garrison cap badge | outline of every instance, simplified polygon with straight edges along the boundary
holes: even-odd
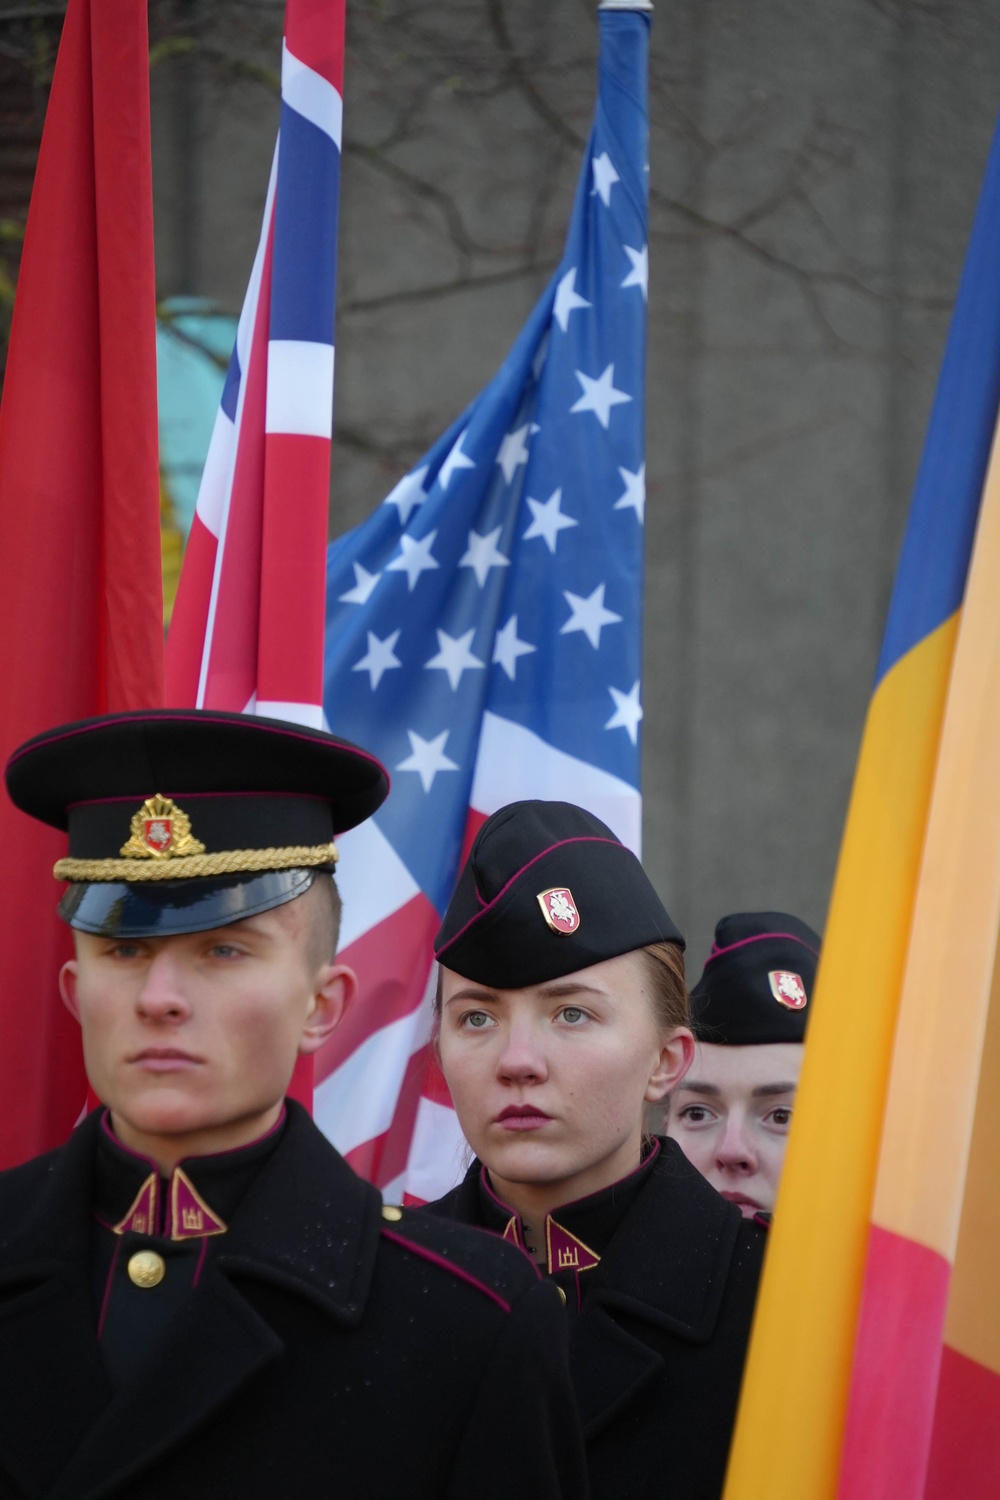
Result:
[[[808,997],[801,976],[793,972],[781,970],[770,970],[767,975],[772,994],[777,1001],[791,1010],[801,1010],[806,1006]]]
[[[539,893],[537,899],[546,923],[552,931],[560,935],[569,936],[579,929],[581,921],[579,911],[573,900],[571,891],[566,887],[552,889]]]

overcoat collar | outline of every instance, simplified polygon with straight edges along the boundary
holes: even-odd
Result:
[[[169,1175],[162,1174],[155,1160],[129,1148],[114,1135],[108,1110],[103,1111],[95,1143],[93,1206],[96,1217],[114,1231],[164,1236],[181,1241],[224,1233],[248,1187],[259,1174],[263,1162],[277,1148],[287,1124],[287,1111],[283,1106],[278,1122],[264,1135],[239,1148],[181,1159]]]
[[[632,1210],[623,1220],[591,1282],[591,1295],[605,1305],[629,1312],[670,1333],[695,1343],[706,1343],[714,1331],[730,1262],[742,1225],[739,1210],[722,1198],[690,1163],[673,1140],[662,1140],[660,1154]]]
[[[713,1335],[741,1225],[740,1211],[720,1197],[688,1161],[673,1140],[662,1139],[658,1156],[597,1264],[587,1275],[581,1308],[572,1328],[571,1372],[587,1439],[627,1407],[662,1369],[671,1338],[691,1346],[706,1344]],[[479,1163],[475,1163],[450,1200],[452,1214],[466,1222],[481,1222]]]
[[[663,1140],[661,1153],[642,1191],[595,1270],[573,1332],[572,1361],[573,1377],[585,1435],[589,1439],[636,1399],[663,1367],[673,1339],[690,1346],[705,1345],[713,1336],[741,1226],[740,1212],[716,1193],[671,1140]]]
[[[262,1167],[159,1358],[143,1381],[112,1396],[97,1346],[88,1264],[94,1142],[100,1113],[91,1114],[61,1151],[52,1154],[34,1212],[18,1226],[9,1226],[0,1247],[0,1455],[30,1500],[97,1500],[114,1485],[152,1464],[283,1350],[281,1339],[241,1292],[248,1281],[264,1281],[310,1301],[321,1311],[347,1327],[360,1323],[369,1291],[379,1238],[380,1200],[376,1191],[356,1177],[298,1106],[289,1104],[289,1123],[280,1146]],[[59,1412],[59,1421],[40,1425],[36,1414],[43,1409]]]

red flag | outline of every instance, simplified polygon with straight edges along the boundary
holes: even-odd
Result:
[[[151,188],[147,17],[145,0],[69,0],[55,71],[27,226],[0,419],[0,635],[5,661],[0,686],[0,754],[5,761],[19,741],[61,720],[162,704],[163,666],[155,364],[155,296]],[[0,971],[5,975],[0,1003],[0,1099],[0,1165],[7,1166],[64,1140],[86,1099],[77,1027],[60,1005],[56,981],[59,965],[70,952],[69,933],[57,919],[52,865],[64,850],[64,838],[16,812],[0,792]]]

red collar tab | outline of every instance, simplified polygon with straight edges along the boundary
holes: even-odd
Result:
[[[152,1172],[144,1181],[134,1201],[124,1217],[113,1227],[114,1233],[119,1235],[129,1232],[144,1235],[156,1234],[157,1222],[157,1203],[159,1180],[156,1173]]]
[[[226,1233],[227,1225],[208,1206],[184,1171],[178,1166],[172,1175],[170,1190],[171,1220],[171,1239],[182,1240],[206,1237]]]
[[[179,1167],[174,1170],[169,1183],[169,1237],[176,1242],[226,1233],[226,1223],[212,1211],[183,1170]],[[142,1185],[133,1203],[123,1218],[113,1226],[114,1233],[120,1235],[129,1232],[142,1235],[154,1235],[158,1232],[157,1215],[159,1188],[159,1177],[152,1171]]]
[[[565,1229],[550,1216],[546,1219],[546,1239],[547,1269],[550,1274],[562,1271],[582,1272],[591,1269],[600,1263],[600,1257],[578,1238]]]
[[[526,1252],[526,1247],[521,1229],[519,1220],[517,1215],[512,1215],[503,1232],[502,1238]]]

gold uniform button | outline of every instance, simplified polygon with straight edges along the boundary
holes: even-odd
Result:
[[[166,1266],[163,1257],[157,1252],[150,1250],[142,1250],[133,1254],[128,1261],[127,1270],[130,1280],[138,1287],[146,1289],[157,1286],[164,1279]]]
[[[384,1220],[395,1223],[403,1219],[403,1211],[400,1207],[393,1205],[383,1205],[382,1210],[382,1216]]]

